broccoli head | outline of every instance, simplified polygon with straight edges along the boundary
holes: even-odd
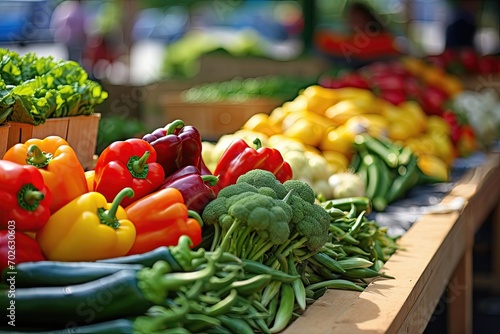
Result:
[[[217,198],[223,197],[227,198],[246,192],[253,192],[257,193],[258,189],[250,184],[245,182],[242,182],[238,184],[233,184],[226,187],[220,190],[217,196]]]
[[[315,202],[315,194],[313,190],[310,185],[305,182],[297,180],[288,180],[283,183],[283,185],[287,191],[289,191],[294,190],[293,194],[298,196],[300,197],[307,202],[311,204]]]
[[[275,176],[272,172],[260,169],[254,169],[242,175],[237,179],[236,184],[243,182],[245,182],[257,188],[266,187],[273,189],[279,199],[283,199],[287,195],[287,190],[279,180],[277,180]]]
[[[290,197],[289,203],[292,208],[291,232],[297,234],[302,238],[306,238],[305,244],[308,249],[313,252],[318,251],[328,240],[330,217],[327,211],[319,205],[305,201],[300,197],[292,194]]]

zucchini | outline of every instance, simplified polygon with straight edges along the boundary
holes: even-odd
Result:
[[[175,259],[171,253],[169,248],[165,246],[162,246],[155,249],[145,253],[126,256],[99,260],[97,262],[113,263],[120,264],[138,264],[142,265],[146,267],[152,267],[155,262],[162,260],[168,262],[174,271],[182,271],[182,269]]]
[[[48,287],[20,288],[15,290],[15,297],[11,296],[8,290],[0,291],[0,307],[5,310],[15,301],[15,322],[17,326],[44,328],[49,327],[63,327],[81,325],[87,325],[117,319],[142,315],[154,304],[147,300],[138,285],[137,273],[132,270],[122,270],[116,273],[100,279],[82,284],[59,287]]]
[[[420,175],[419,170],[417,164],[417,156],[412,156],[406,168],[405,174],[397,177],[393,182],[387,193],[387,199],[388,203],[392,203],[394,201],[403,197],[407,192],[418,184]]]
[[[42,261],[38,262],[29,262],[21,263],[16,266],[16,273],[15,280],[17,288],[30,287],[37,287],[62,286],[86,283],[101,278],[108,276],[122,270],[128,270],[137,271],[145,267],[143,265],[135,264],[120,264],[108,263],[86,262],[70,262],[48,261]],[[4,283],[9,276],[4,269],[2,276],[2,280]]]
[[[130,334],[135,332],[134,325],[134,321],[127,319],[117,319],[104,322],[89,325],[77,326],[75,327],[71,326],[66,328],[62,327],[60,329],[48,330],[42,330],[44,331],[37,330],[35,331],[27,329],[22,329],[15,331],[10,330],[6,331],[0,330],[0,333],[19,334],[37,333],[38,334],[106,334],[110,333],[117,334]]]

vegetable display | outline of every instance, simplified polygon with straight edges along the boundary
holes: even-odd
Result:
[[[8,220],[15,221],[16,229],[20,231],[35,231],[44,225],[48,220],[50,216],[50,205],[52,201],[52,194],[45,184],[42,175],[36,167],[28,165],[20,165],[7,160],[0,160],[0,184],[2,184],[2,190],[0,190],[0,197],[2,200],[0,203],[0,227],[3,229],[8,229]]]
[[[49,136],[43,139],[30,139],[24,143],[17,144],[10,148],[4,155],[3,160],[11,161],[21,165],[28,165],[35,166],[42,175],[45,184],[54,196],[49,208],[52,214],[77,197],[87,192],[88,188],[83,168],[79,162],[74,150],[63,138],[55,136]]]
[[[95,106],[105,101],[108,95],[97,82],[88,79],[86,71],[77,63],[73,61],[56,60],[52,57],[38,57],[33,53],[28,53],[22,56],[13,51],[0,48],[0,125],[4,120],[40,125],[50,118],[93,114]]]
[[[140,198],[150,193],[158,188],[164,180],[165,176],[164,170],[160,164],[156,162],[157,156],[155,149],[148,143],[140,139],[133,138],[125,141],[118,141],[114,142],[103,151],[98,160],[95,167],[94,183],[93,190],[103,194],[109,202],[125,187],[130,187],[134,192],[134,197],[123,199],[122,205],[126,206],[133,202],[136,198]]]
[[[201,221],[187,216],[194,215],[188,209],[179,190],[175,188],[166,188],[153,192],[134,202],[125,208],[126,216],[133,221],[137,233],[134,241],[132,247],[128,250],[128,254],[140,254],[154,249],[161,246],[166,246],[175,245],[180,236],[185,235],[189,236],[196,247],[201,241]],[[195,217],[199,216],[194,212]]]
[[[194,166],[199,169],[202,174],[211,174],[205,165],[201,156],[202,147],[200,134],[197,129],[189,125],[185,125],[182,120],[175,120],[162,128],[158,128],[150,134],[146,134],[142,139],[150,143],[157,153],[157,162],[162,166],[166,176],[170,175],[179,169],[186,166]]]
[[[274,174],[279,181],[283,182],[292,178],[292,170],[290,166],[283,158],[280,152],[275,149],[267,147],[262,147],[259,139],[254,139],[255,148],[250,147],[244,140],[235,139],[224,152],[215,168],[214,174],[220,178],[217,183],[213,188],[216,194],[222,189],[237,182],[238,177],[253,169],[263,169],[269,171]]]
[[[134,193],[131,188],[125,188],[117,194],[113,202],[109,203],[102,194],[95,192],[89,192],[76,198],[52,215],[47,222],[36,234],[36,239],[47,258],[51,260],[64,261],[89,261],[125,255],[133,245],[136,233],[136,229],[133,223],[128,219],[125,211],[120,205],[124,197],[133,197]]]

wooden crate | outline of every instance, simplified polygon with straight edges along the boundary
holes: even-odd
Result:
[[[54,135],[64,138],[72,147],[76,153],[80,162],[85,169],[91,168],[93,164],[93,156],[95,152],[97,141],[98,126],[101,115],[97,113],[89,116],[78,116],[57,118],[49,119],[43,124],[36,126],[29,124],[17,122],[7,122],[10,126],[7,141],[7,145],[6,150],[18,143],[23,143],[29,139],[34,138],[42,139],[48,136]]]
[[[248,119],[255,114],[260,113],[270,114],[275,108],[282,104],[282,101],[261,98],[257,99],[252,99],[242,102],[237,102],[225,101],[209,103],[195,103],[183,102],[179,94],[167,94],[161,100],[161,104],[163,108],[163,123],[166,124],[176,119],[180,119],[184,121],[185,125],[191,125],[197,128],[204,140],[216,140],[225,134],[233,133],[241,128]]]
[[[2,158],[5,153],[7,149],[9,134],[10,124],[6,123],[2,125],[0,125],[0,159]]]

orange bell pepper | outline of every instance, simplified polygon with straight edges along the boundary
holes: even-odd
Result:
[[[41,173],[45,183],[53,195],[53,200],[50,206],[50,213],[55,212],[74,199],[83,194],[88,192],[88,187],[83,168],[80,163],[75,152],[63,138],[56,136],[49,136],[44,139],[29,139],[24,144],[20,143],[13,146],[5,153],[3,159],[11,161],[23,165],[32,165],[38,168]]]
[[[177,245],[180,236],[185,235],[189,236],[193,243],[192,248],[198,245],[202,242],[201,218],[194,212],[187,209],[180,191],[174,188],[164,188],[139,199],[125,208],[126,214],[129,220],[135,225],[136,231],[136,237],[133,245],[127,254],[140,254],[157,248],[161,246],[172,246]],[[196,218],[189,218],[190,214]]]

